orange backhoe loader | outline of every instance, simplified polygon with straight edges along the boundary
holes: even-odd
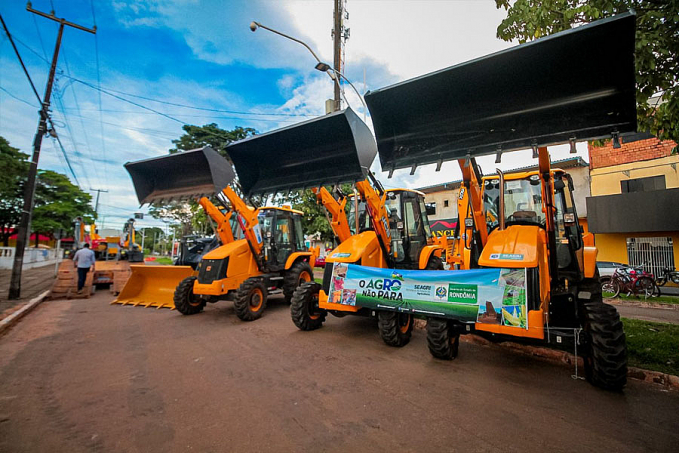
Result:
[[[257,320],[265,309],[268,295],[282,293],[289,299],[300,282],[312,280],[312,267],[319,250],[306,250],[301,227],[302,212],[283,207],[271,207],[251,208],[231,186],[235,178],[235,173],[229,162],[209,147],[130,163],[125,165],[132,179],[140,203],[157,203],[200,196],[200,203],[212,218],[218,219],[218,232],[223,244],[202,257],[197,269],[197,275],[186,276],[175,288],[173,298],[175,308],[187,316],[202,311],[208,301],[233,300],[236,313],[242,321]],[[222,214],[204,195],[213,195],[235,215],[245,238],[234,240],[228,214]],[[236,171],[247,173],[250,166],[258,166],[257,161],[235,163]],[[174,266],[181,269],[190,266]]]
[[[428,316],[427,338],[430,351],[436,358],[451,359],[457,355],[460,333],[477,332],[503,339],[550,343],[558,347],[568,347],[585,357],[585,375],[592,384],[617,391],[625,386],[627,371],[625,334],[616,308],[602,302],[595,247],[585,245],[572,194],[574,187],[568,174],[551,168],[547,146],[570,142],[573,150],[577,141],[605,138],[617,140],[620,134],[636,130],[634,47],[635,15],[622,14],[366,94],[366,100],[373,119],[382,166],[386,169],[410,168],[412,174],[417,166],[449,160],[458,160],[464,178],[460,193],[459,228],[454,260],[459,269],[500,269],[506,293],[500,307],[489,306],[478,299],[478,317],[475,322],[437,315]],[[495,176],[482,177],[474,157],[495,154],[497,163],[504,152],[531,147],[540,164],[538,171],[507,176],[498,170]],[[526,300],[525,310],[514,301]]]

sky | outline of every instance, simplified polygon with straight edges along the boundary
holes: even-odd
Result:
[[[315,69],[313,56],[301,45],[259,28],[254,34],[248,27],[253,20],[307,42],[323,61],[332,62],[333,0],[78,0],[32,0],[32,7],[86,27],[97,26],[96,35],[68,27],[64,31],[51,107],[55,126],[65,151],[52,139],[44,139],[38,168],[59,171],[95,197],[94,189],[107,190],[99,195],[99,228],[119,228],[135,212],[147,212],[139,207],[130,178],[122,166],[126,162],[167,154],[183,125],[217,123],[221,128],[252,127],[260,134],[323,115],[325,100],[334,96],[331,78]],[[432,1],[347,0],[349,38],[346,43],[344,72],[361,94],[513,46],[496,38],[496,28],[505,15],[492,0]],[[4,32],[0,38],[0,135],[29,155],[37,124],[39,104]],[[0,11],[41,97],[44,92],[59,24],[26,11],[24,1],[0,0]],[[386,187],[416,188],[460,179],[456,161],[444,163],[439,173],[431,166],[420,167],[412,177],[409,170],[397,170],[389,180],[376,159],[372,167]],[[494,164],[494,156],[478,159],[486,173],[534,164],[530,150],[503,154],[502,164]],[[359,98],[346,86],[347,101],[360,116],[365,115]],[[549,148],[553,159],[570,157],[568,145]],[[137,226],[163,226],[161,222],[146,216]],[[578,155],[588,160],[586,143],[578,143]],[[369,114],[365,121],[372,128]]]

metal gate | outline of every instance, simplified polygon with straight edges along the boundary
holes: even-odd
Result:
[[[675,269],[674,259],[673,242],[671,237],[641,237],[639,238],[627,238],[627,249],[629,264],[633,266],[642,265],[646,271],[658,276],[666,266]]]

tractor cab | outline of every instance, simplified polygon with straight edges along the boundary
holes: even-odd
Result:
[[[287,261],[291,254],[296,252],[307,251],[304,239],[302,224],[302,219],[303,213],[288,207],[264,207],[259,209],[258,218],[263,240],[263,254],[266,269],[271,272],[278,271],[284,269]]]
[[[391,259],[398,268],[418,268],[421,253],[424,247],[432,244],[432,237],[424,201],[424,194],[418,191],[407,189],[388,189],[386,193],[385,207],[387,212],[387,218],[383,220],[387,222],[391,240]],[[347,216],[352,234],[356,234],[364,231],[373,229],[370,218],[366,210],[366,203],[361,201],[355,203],[352,194],[347,205]],[[356,222],[356,212],[358,212],[358,222]]]
[[[548,208],[544,204],[542,180],[538,171],[505,175],[501,178],[497,175],[483,177],[483,206],[489,234],[500,227],[500,206],[504,205],[504,228],[509,228],[515,225],[529,226],[533,225],[546,229]],[[569,271],[575,274],[580,272],[581,268],[583,242],[582,229],[579,224],[573,196],[574,185],[570,175],[559,169],[552,169],[554,210],[553,211],[554,236],[556,255],[556,262],[560,276],[568,276]],[[500,200],[500,180],[504,180],[504,200]]]

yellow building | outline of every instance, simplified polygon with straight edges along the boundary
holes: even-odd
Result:
[[[587,199],[590,232],[595,233],[595,242],[598,249],[598,261],[610,261],[634,265],[647,264],[647,269],[657,274],[665,267],[674,267],[679,260],[679,168],[679,155],[671,153],[676,143],[669,141],[664,142],[647,134],[636,134],[622,139],[621,148],[614,149],[612,143],[599,147],[589,146],[590,160],[591,197]]]

